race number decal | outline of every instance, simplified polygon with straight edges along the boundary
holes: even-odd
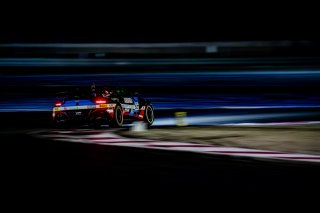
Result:
[[[139,104],[137,103],[135,103],[135,110],[139,110]]]
[[[139,108],[139,104],[138,97],[133,97],[134,104],[135,106],[135,110],[137,110],[138,112]]]
[[[129,104],[133,103],[133,102],[132,98],[124,98],[124,103],[131,103]]]

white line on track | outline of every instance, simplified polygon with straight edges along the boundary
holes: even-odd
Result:
[[[290,153],[268,150],[263,150],[243,148],[218,146],[207,144],[192,143],[168,141],[151,140],[147,139],[131,138],[127,138],[117,135],[114,130],[88,130],[80,129],[82,130],[60,131],[56,130],[42,131],[35,131],[31,133],[33,136],[60,141],[82,143],[119,146],[136,147],[152,149],[170,150],[179,151],[184,151],[218,155],[228,155],[240,157],[266,158],[273,159],[301,161],[316,162],[320,162],[320,155],[303,154],[295,153]]]

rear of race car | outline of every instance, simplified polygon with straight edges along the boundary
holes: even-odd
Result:
[[[107,123],[114,118],[114,110],[117,104],[113,103],[109,103],[108,99],[100,98],[96,98],[92,99],[68,100],[57,100],[53,109],[52,117],[56,124],[86,124],[99,125]]]
[[[70,92],[58,93],[61,95],[55,98],[56,100],[52,115],[54,122],[59,125],[75,124],[79,125],[88,124],[97,127],[104,124],[109,124],[110,127],[121,127],[125,123],[131,123],[134,121],[138,120],[146,122],[150,127],[154,120],[153,107],[150,101],[138,96],[131,96],[128,92],[124,92],[121,90],[112,90],[104,88],[98,88],[98,90],[95,89],[93,94],[86,90],[77,90],[74,92]]]

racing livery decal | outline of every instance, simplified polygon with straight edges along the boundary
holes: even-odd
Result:
[[[118,127],[122,126],[124,122],[139,120],[145,121],[150,127],[153,123],[153,108],[151,102],[139,96],[134,96],[123,88],[98,87],[94,85],[92,87],[80,89],[76,87],[74,91],[69,91],[61,93],[58,93],[53,109],[52,116],[53,120],[57,125],[80,124],[92,125],[98,127],[103,124],[107,124],[111,127]],[[144,110],[149,109],[147,114]],[[152,119],[149,119],[151,115]]]

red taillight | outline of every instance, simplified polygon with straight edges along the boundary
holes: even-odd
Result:
[[[96,104],[106,104],[107,102],[107,100],[102,98],[97,98],[95,101]]]
[[[60,107],[62,104],[62,102],[56,102],[55,105],[56,107]]]

